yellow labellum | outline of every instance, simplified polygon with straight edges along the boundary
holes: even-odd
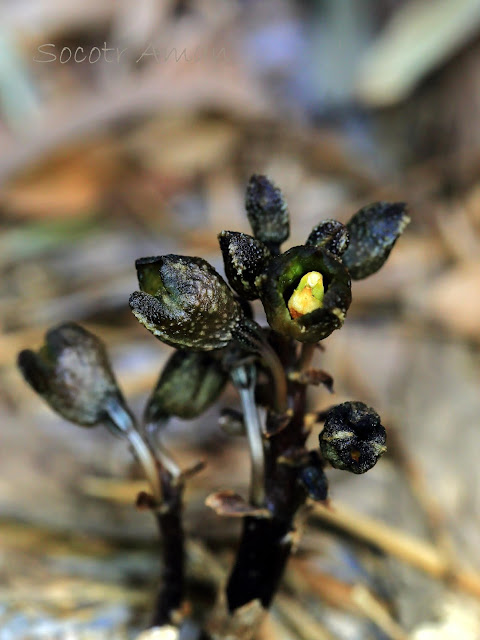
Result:
[[[292,319],[296,319],[317,309],[322,307],[324,294],[323,278],[321,273],[313,271],[304,275],[289,300],[288,307]]]

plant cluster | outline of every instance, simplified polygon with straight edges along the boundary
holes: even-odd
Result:
[[[266,176],[252,175],[246,190],[246,211],[253,235],[226,230],[218,235],[228,284],[205,259],[176,255],[141,258],[136,263],[140,290],[129,297],[133,315],[158,339],[174,348],[149,398],[141,422],[137,422],[118,387],[102,341],[75,323],[67,323],[47,331],[45,345],[37,352],[21,351],[17,361],[26,381],[57,412],[71,422],[89,428],[101,423],[126,439],[150,484],[150,493],[143,493],[138,500],[154,512],[163,540],[164,573],[152,625],[178,624],[185,595],[184,538],[182,519],[183,486],[198,469],[180,469],[162,442],[163,429],[170,418],[195,419],[216,401],[229,380],[237,388],[242,409],[223,411],[220,423],[226,432],[246,435],[251,453],[250,495],[246,498],[225,490],[209,496],[206,503],[222,515],[243,517],[243,529],[236,558],[224,594],[230,616],[254,600],[266,610],[272,601],[292,549],[297,512],[309,500],[325,501],[329,493],[325,465],[359,474],[371,469],[386,449],[386,433],[376,412],[361,402],[345,402],[312,419],[306,408],[307,385],[333,382],[328,374],[310,366],[315,346],[343,324],[351,302],[351,280],[366,278],[380,269],[409,220],[403,203],[376,202],[358,211],[346,225],[334,220],[325,220],[313,229],[303,245],[281,252],[281,245],[289,238],[290,216],[281,191]],[[262,327],[254,319],[250,302],[258,298],[263,306],[269,327]],[[324,421],[317,449],[307,450],[306,440],[314,425]]]

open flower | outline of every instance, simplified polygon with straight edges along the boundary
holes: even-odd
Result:
[[[268,322],[274,331],[294,338],[302,342],[314,343],[325,338],[342,325],[351,301],[351,284],[348,272],[339,259],[329,252],[314,246],[301,246],[292,248],[285,253],[272,259],[263,275],[257,279]]]
[[[71,422],[84,426],[94,426],[101,422],[108,422],[108,407],[113,404],[126,406],[113,374],[104,345],[101,340],[75,323],[65,323],[48,331],[45,338],[45,344],[37,353],[26,349],[18,355],[18,365],[26,381],[49,405],[55,411]]]
[[[322,455],[333,467],[359,474],[364,473],[374,466],[379,458],[386,450],[386,429],[381,425],[380,418],[374,410],[361,402],[346,402],[331,408],[326,417],[324,428],[319,438]]]
[[[207,261],[200,258],[175,255],[143,258],[136,261],[137,274],[142,291],[133,293],[129,300],[132,311],[138,320],[160,340],[174,347],[202,351],[224,348],[233,338],[235,330],[243,316],[242,309],[224,280]]]

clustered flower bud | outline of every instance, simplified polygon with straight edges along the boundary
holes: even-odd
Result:
[[[238,295],[249,300],[253,300],[259,297],[259,292],[255,281],[257,277],[263,273],[272,256],[265,244],[255,238],[243,233],[228,231],[224,231],[219,234],[219,242],[223,257],[226,273],[229,283]]]
[[[224,231],[218,235],[228,283],[243,302],[260,298],[270,327],[277,333],[308,343],[319,342],[342,326],[351,301],[351,278],[364,278],[378,270],[386,260],[395,242],[409,221],[403,203],[375,203],[359,211],[346,225],[334,220],[325,220],[314,227],[304,246],[294,247],[281,254],[279,245],[289,237],[289,213],[285,200],[279,189],[265,176],[253,175],[249,182],[246,194],[246,210],[255,237],[240,232]],[[248,331],[243,307],[218,273],[204,259],[181,256],[168,255],[137,260],[136,264],[141,291],[131,295],[130,305],[138,320],[163,342],[178,348],[200,350],[222,349],[235,340],[243,341]]]
[[[326,220],[313,228],[305,244],[322,248],[339,257],[343,255],[348,247],[350,239],[347,228],[341,223],[335,220]]]
[[[374,410],[361,402],[346,402],[331,408],[326,417],[324,428],[319,438],[322,455],[333,467],[359,474],[364,473],[373,467],[386,450],[386,429],[381,425],[380,418]]]
[[[101,340],[75,323],[65,323],[49,330],[45,337],[45,345],[37,352],[25,350],[18,355],[18,365],[26,381],[50,406],[54,410],[68,420],[82,426],[91,427],[101,422],[108,422],[108,408],[113,402],[125,406],[123,398],[117,384],[109,362],[105,347]]]
[[[206,351],[223,348],[233,339],[234,332],[243,315],[241,307],[223,279],[208,262],[200,258],[171,255],[143,258],[136,261],[139,283],[142,291],[133,293],[130,298],[130,306],[137,319],[160,340],[174,347]]]
[[[181,350],[177,350],[171,356],[163,369],[147,403],[144,415],[144,422],[148,424],[161,422],[169,417],[174,416],[185,419],[191,419],[200,415],[205,411],[215,402],[226,384],[228,376],[222,367],[219,359],[214,357],[211,352],[197,352]]]
[[[350,243],[343,256],[343,261],[350,273],[351,277],[355,280],[366,278],[380,269],[387,259],[395,243],[410,221],[409,217],[406,212],[406,203],[375,202],[363,208],[355,214],[347,224],[347,228],[350,238]]]
[[[261,175],[253,175],[248,184],[246,194],[246,207],[247,215],[255,237],[276,251],[281,243],[288,239],[290,232],[290,225],[288,207],[280,190],[268,177]]]

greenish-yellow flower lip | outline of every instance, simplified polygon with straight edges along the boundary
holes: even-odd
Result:
[[[292,319],[297,319],[322,307],[324,295],[323,275],[316,271],[311,271],[303,276],[291,296],[288,302],[288,307]]]
[[[290,249],[270,262],[265,273],[259,279],[258,283],[261,289],[261,298],[269,324],[277,332],[294,338],[302,342],[314,343],[325,338],[342,325],[351,300],[351,283],[349,273],[338,258],[329,252],[315,246],[298,246]],[[304,275],[312,271],[316,271],[322,274],[325,292],[321,307],[296,319],[292,318],[288,308],[288,300]]]

